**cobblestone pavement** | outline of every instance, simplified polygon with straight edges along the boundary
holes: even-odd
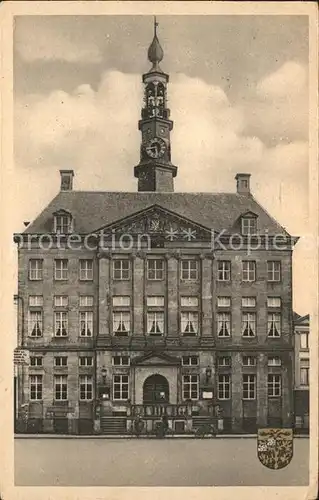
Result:
[[[294,456],[290,464],[284,469],[277,471],[267,469],[259,461],[256,454],[256,438],[236,439],[205,439],[201,440],[173,439],[160,440],[112,439],[29,439],[15,439],[15,486],[22,486],[238,486],[304,486],[308,484],[308,463],[309,439],[294,439]]]

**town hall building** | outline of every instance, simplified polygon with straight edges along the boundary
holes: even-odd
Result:
[[[135,416],[140,415],[145,424],[145,432],[153,432],[163,414],[167,415],[170,428],[177,433],[192,432],[204,419],[217,418],[220,432],[255,432],[258,427],[291,427],[293,420],[293,383],[292,249],[296,241],[256,200],[250,189],[250,173],[237,173],[232,193],[190,193],[174,192],[174,177],[182,174],[174,164],[170,136],[173,124],[167,104],[169,76],[160,68],[163,52],[157,36],[155,23],[153,40],[147,53],[152,67],[143,76],[144,98],[138,127],[141,133],[140,162],[131,168],[137,180],[137,192],[98,192],[78,191],[72,187],[76,177],[73,170],[61,170],[60,192],[22,234],[15,234],[18,251],[18,348],[27,352],[28,363],[17,367],[16,427],[18,431],[74,433],[129,433]]]

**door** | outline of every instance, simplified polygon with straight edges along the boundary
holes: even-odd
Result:
[[[164,376],[157,374],[148,377],[145,381],[143,385],[143,403],[149,404],[162,403],[169,403],[169,384],[167,380]]]

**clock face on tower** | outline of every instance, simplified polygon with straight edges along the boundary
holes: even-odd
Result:
[[[166,145],[164,140],[156,137],[146,142],[145,149],[146,152],[149,157],[154,158],[161,158],[165,153],[166,149]]]

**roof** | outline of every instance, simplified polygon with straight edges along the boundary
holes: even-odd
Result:
[[[284,234],[288,236],[287,231],[269,215],[265,209],[250,195],[234,193],[207,193],[119,192],[113,192],[61,191],[32,223],[26,228],[25,233],[52,233],[52,215],[59,210],[64,210],[70,212],[74,219],[74,227],[77,234],[89,233],[155,205],[167,209],[196,223],[219,232],[231,233],[238,232],[239,217],[248,212],[254,212],[258,217],[258,230],[263,235],[267,229],[270,234]]]
[[[297,326],[309,326],[310,316],[309,314],[302,316],[296,313],[294,313],[294,325]]]

